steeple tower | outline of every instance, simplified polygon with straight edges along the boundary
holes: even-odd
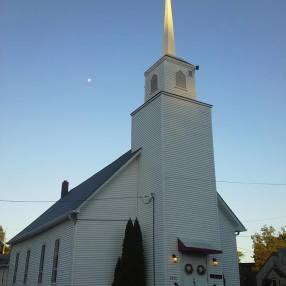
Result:
[[[165,0],[165,11],[164,30],[164,55],[176,56],[175,42],[174,29],[173,21],[172,8],[171,0]]]
[[[196,70],[196,66],[176,56],[174,28],[172,9],[172,4],[171,0],[165,0],[164,34],[163,56],[145,72],[145,102],[162,92],[180,96],[190,99],[196,100],[195,76]]]

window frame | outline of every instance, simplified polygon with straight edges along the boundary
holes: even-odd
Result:
[[[52,283],[56,283],[57,281],[58,273],[59,257],[60,243],[60,239],[56,239],[55,241],[54,248],[53,261],[52,270],[51,281]]]
[[[39,266],[38,279],[38,284],[41,284],[43,280],[44,263],[45,259],[46,246],[44,243],[41,248],[41,253]]]
[[[20,254],[19,251],[16,255],[16,258],[14,267],[13,280],[13,284],[15,284],[17,279],[18,266],[19,264]]]
[[[27,284],[27,280],[28,276],[29,266],[30,260],[31,250],[27,250],[25,265],[24,272],[23,284]]]
[[[157,74],[153,74],[151,78],[150,91],[151,94],[157,91],[158,91],[158,76]]]
[[[180,70],[176,72],[176,87],[180,89],[187,90],[187,78],[184,72]]]

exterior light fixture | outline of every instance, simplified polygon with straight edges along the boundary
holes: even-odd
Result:
[[[213,258],[212,261],[212,265],[216,267],[219,266],[219,262],[217,258]]]
[[[172,256],[172,262],[174,263],[178,263],[178,258],[174,253]]]

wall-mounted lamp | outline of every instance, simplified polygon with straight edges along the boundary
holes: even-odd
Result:
[[[219,266],[219,260],[217,258],[213,258],[212,261],[212,265],[216,267]]]
[[[174,263],[178,263],[178,257],[174,254],[173,254],[171,259],[172,259],[173,264]]]

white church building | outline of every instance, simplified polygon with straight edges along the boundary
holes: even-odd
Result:
[[[211,116],[212,106],[197,100],[195,82],[196,66],[176,56],[172,14],[171,0],[166,0],[164,42],[164,55],[145,72],[145,102],[132,113],[131,149],[106,167],[73,189],[69,191],[67,182],[63,182],[61,199],[57,202],[9,242],[12,247],[8,279],[8,285],[24,285],[35,286],[39,285],[76,286],[111,286],[117,258],[121,255],[123,237],[127,220],[138,218],[142,229],[146,263],[147,286],[240,286],[236,241],[236,236],[246,229],[233,212],[217,192],[216,187]]]

